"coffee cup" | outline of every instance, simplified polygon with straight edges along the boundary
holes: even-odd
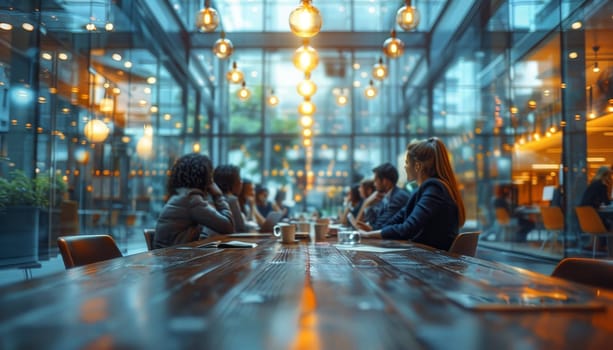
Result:
[[[329,225],[326,223],[317,223],[314,225],[315,239],[317,241],[325,241],[328,231]]]
[[[294,225],[290,224],[278,224],[273,227],[273,234],[277,237],[281,237],[281,241],[284,243],[291,243],[295,242],[295,236],[296,228]]]
[[[309,235],[311,230],[311,224],[310,222],[302,221],[301,222],[297,222],[295,223],[296,229],[296,233],[303,235]]]

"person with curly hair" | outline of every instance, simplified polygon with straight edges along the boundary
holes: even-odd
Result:
[[[231,210],[225,197],[220,189],[213,180],[213,168],[212,163],[208,156],[194,153],[181,156],[174,164],[168,179],[167,188],[168,199],[159,216],[156,226],[154,237],[154,248],[162,248],[198,240],[204,227],[219,234],[228,234],[233,232],[234,226]]]

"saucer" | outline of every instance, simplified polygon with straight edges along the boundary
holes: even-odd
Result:
[[[285,242],[281,239],[277,239],[277,243],[278,242],[282,244],[292,244],[299,243],[299,240],[297,239],[293,240],[295,241],[289,242]]]

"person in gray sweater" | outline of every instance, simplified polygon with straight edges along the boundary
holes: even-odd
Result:
[[[154,248],[162,248],[198,240],[203,229],[221,234],[233,233],[234,225],[230,208],[225,197],[213,180],[213,169],[211,160],[205,155],[192,153],[180,157],[172,167],[167,186],[168,199],[159,216],[156,226],[154,237]]]

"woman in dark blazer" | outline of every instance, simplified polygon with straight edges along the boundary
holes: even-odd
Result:
[[[412,142],[408,145],[405,160],[405,167],[408,181],[415,180],[419,186],[414,192],[405,207],[387,221],[380,230],[365,232],[361,232],[362,238],[375,238],[409,240],[444,250],[448,250],[465,221],[465,210],[456,179],[448,157],[448,152],[442,141],[435,137],[424,140]]]

